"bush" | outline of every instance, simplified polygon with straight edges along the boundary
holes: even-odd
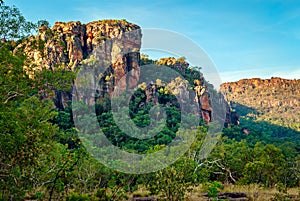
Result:
[[[88,195],[84,194],[79,194],[72,192],[74,193],[71,193],[66,197],[66,201],[89,201],[91,200]]]

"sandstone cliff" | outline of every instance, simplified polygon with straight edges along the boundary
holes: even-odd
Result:
[[[249,79],[243,79],[237,82],[226,83],[222,84],[221,88],[226,94],[228,101],[247,107],[249,112],[251,109],[257,120],[265,121],[269,121],[272,123],[285,126],[290,127],[299,131],[300,129],[300,80],[289,80],[276,77],[272,77],[271,79],[261,79],[257,78]],[[243,112],[248,112],[244,110]]]
[[[56,22],[53,28],[45,27],[39,27],[39,32],[37,36],[33,36],[27,39],[28,40],[18,46],[14,51],[22,50],[29,59],[29,61],[24,68],[28,75],[33,78],[36,71],[44,69],[54,70],[60,68],[75,72],[82,64],[93,52],[98,51],[98,54],[104,55],[107,61],[111,62],[107,69],[105,69],[104,78],[105,85],[99,93],[105,93],[102,91],[112,91],[113,87],[115,81],[119,80],[124,76],[129,76],[126,83],[121,83],[120,86],[124,87],[132,81],[137,79],[138,72],[137,68],[139,64],[139,53],[141,42],[141,32],[140,27],[124,20],[102,20],[83,24],[80,22]],[[64,109],[66,101],[71,99],[71,93],[64,91],[56,91],[56,104],[59,109]],[[126,44],[123,43],[126,38]],[[132,74],[128,74],[129,70]]]
[[[43,69],[54,70],[59,68],[75,72],[79,69],[94,62],[92,55],[98,57],[98,66],[105,68],[102,72],[96,69],[93,73],[96,77],[101,77],[98,89],[97,87],[98,98],[102,97],[106,94],[111,94],[117,81],[120,90],[134,86],[139,78],[139,65],[141,62],[140,56],[141,38],[142,36],[140,27],[124,20],[104,20],[83,24],[80,22],[56,22],[52,28],[46,27],[39,27],[39,32],[37,36],[33,36],[29,38],[23,43],[18,46],[15,51],[21,50],[26,54],[29,60],[24,69],[30,77],[34,78],[35,72]],[[194,81],[194,89],[196,93],[195,101],[197,101],[201,110],[202,116],[207,123],[211,121],[214,115],[212,104],[209,92],[204,83],[203,78],[200,74]],[[189,65],[183,58],[176,59],[171,57],[158,60],[157,65],[166,65],[171,66],[177,70],[184,73]],[[64,109],[68,100],[71,100],[72,96],[70,91],[55,90],[56,95],[55,100],[56,106],[60,109]],[[151,100],[157,103],[156,91],[159,89],[154,85],[146,87],[147,101]],[[83,98],[87,95],[79,92],[73,95]],[[229,109],[227,109],[227,117],[231,115]],[[226,123],[231,122],[231,118],[227,118]],[[87,98],[85,102],[90,102],[94,101]]]
[[[136,30],[136,52],[139,52],[141,34],[140,27],[124,20],[104,20],[87,23],[89,24],[83,24],[80,22],[56,22],[52,29],[44,26],[39,28],[39,32],[37,36],[30,37],[26,43],[22,43],[18,48],[23,48],[26,55],[33,61],[26,69],[30,73],[40,68],[53,69],[58,67],[75,70],[79,63],[90,55],[94,49],[96,49],[104,43],[107,39],[120,38],[124,33]],[[118,53],[116,49],[109,51],[114,52],[115,56]]]

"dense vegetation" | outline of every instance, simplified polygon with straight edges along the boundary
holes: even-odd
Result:
[[[1,12],[0,37],[11,31],[19,34],[7,36],[0,46],[0,191],[0,200],[20,200],[25,199],[52,200],[126,200],[132,192],[142,189],[146,189],[148,194],[157,195],[160,199],[175,200],[183,200],[185,195],[195,186],[206,184],[209,196],[214,197],[217,189],[221,186],[218,182],[240,185],[256,183],[264,187],[280,187],[281,192],[285,192],[286,188],[299,185],[300,179],[300,163],[299,144],[294,143],[292,136],[284,143],[279,143],[271,138],[265,139],[274,128],[270,126],[265,129],[254,129],[247,135],[241,127],[232,125],[224,129],[222,137],[208,158],[202,160],[199,156],[199,150],[207,133],[208,125],[200,122],[198,128],[184,131],[194,133],[196,139],[185,155],[180,158],[172,165],[162,170],[153,173],[136,175],[122,173],[107,168],[95,160],[82,145],[72,121],[72,110],[71,105],[64,110],[56,111],[52,100],[54,89],[69,90],[75,73],[63,70],[39,72],[34,79],[29,79],[27,74],[23,70],[24,62],[28,62],[22,52],[13,52],[13,50],[35,27],[24,19],[16,8],[7,7],[1,3]],[[109,97],[97,101],[96,108],[98,120],[105,134],[113,144],[129,151],[141,153],[155,152],[170,143],[175,137],[178,130],[181,115],[174,96],[166,92],[166,88],[162,87],[159,94],[159,104],[172,103],[166,110],[167,116],[167,122],[162,131],[151,140],[137,140],[133,138],[127,138],[116,125],[112,117]],[[130,103],[130,115],[136,125],[142,126],[149,125],[149,111],[154,103],[150,101],[142,107],[138,106],[145,97],[145,92],[141,86],[136,92]],[[190,68],[181,73],[191,83],[200,75]],[[7,22],[13,23],[14,27],[7,32]],[[148,63],[155,62],[146,58],[141,62]],[[69,82],[58,82],[62,77]],[[19,20],[12,20],[16,16]]]
[[[270,137],[275,138],[280,141],[294,141],[300,146],[300,141],[299,134],[300,130],[299,126],[300,116],[299,110],[300,86],[300,80],[290,80],[274,77],[270,79],[260,79],[256,78],[250,79],[244,79],[237,82],[223,84],[222,88],[226,92],[228,100],[234,108],[242,117],[241,123],[248,127],[262,127],[257,129],[258,130],[264,129],[268,132]],[[271,125],[275,129],[268,129]]]

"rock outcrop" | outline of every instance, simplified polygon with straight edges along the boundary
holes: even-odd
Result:
[[[36,71],[44,69],[54,70],[58,68],[66,69],[75,72],[78,68],[85,60],[90,59],[90,55],[101,54],[102,58],[102,62],[110,62],[108,65],[102,66],[107,68],[102,75],[103,77],[103,88],[98,90],[100,94],[106,91],[112,92],[114,84],[119,81],[124,83],[118,83],[119,88],[124,88],[131,85],[138,79],[138,67],[140,60],[141,32],[140,27],[124,20],[102,20],[83,24],[80,22],[56,22],[52,29],[44,26],[39,28],[39,32],[37,36],[30,37],[26,42],[19,45],[14,51],[23,50],[30,62],[28,62],[24,69],[30,77],[34,77]],[[59,109],[63,109],[68,99],[69,101],[71,96],[70,92],[60,91],[56,91],[56,104]],[[126,79],[120,79],[126,76]]]
[[[213,121],[213,114],[217,112],[214,111],[211,99],[214,99],[218,97],[212,97],[210,93],[213,89],[212,86],[208,87],[205,82],[203,75],[199,71],[195,71],[193,87],[195,93],[195,97],[190,98],[198,104],[200,111],[201,117],[203,118],[204,122],[208,124],[209,122]],[[182,79],[178,77],[166,85],[162,84],[161,80],[157,80],[155,84],[154,83],[150,86],[145,89],[148,102],[150,100],[158,104],[158,99],[157,92],[160,87],[164,85],[166,92],[175,95],[179,95],[179,97],[187,96],[187,94],[181,94],[188,91],[188,87]],[[185,77],[185,73],[188,71],[189,63],[185,61],[184,57],[177,58],[171,57],[166,58],[161,58],[155,61],[156,65],[163,65],[168,66],[178,72],[181,72],[183,77]],[[181,90],[178,89],[181,88]]]
[[[136,35],[137,37],[134,45],[137,49],[132,51],[138,52],[140,47],[140,42],[141,36],[140,27],[124,20],[104,20],[87,23],[89,24],[83,24],[80,22],[56,22],[52,29],[44,26],[39,27],[39,32],[37,36],[30,37],[27,42],[20,45],[24,48],[25,53],[32,62],[25,70],[32,73],[40,68],[53,69],[58,67],[63,68],[70,69],[74,71],[80,62],[85,59],[96,49],[105,43],[106,40],[117,38],[121,38],[125,33],[137,30]],[[109,52],[116,55],[119,53],[117,48],[113,47]]]

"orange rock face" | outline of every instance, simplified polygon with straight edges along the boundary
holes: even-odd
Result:
[[[221,89],[226,95],[227,99],[231,102],[235,102],[240,108],[244,108],[246,114],[248,109],[249,110],[255,111],[256,118],[261,121],[265,121],[267,120],[274,124],[292,128],[293,129],[300,131],[300,117],[300,80],[293,79],[295,80],[284,79],[276,77],[272,77],[271,79],[261,79],[257,78],[251,79],[243,79],[236,82],[226,83],[222,84]]]
[[[95,75],[100,71],[104,72],[104,79],[103,88],[98,90],[102,93],[104,91],[112,92],[114,84],[118,83],[119,90],[123,90],[127,87],[135,86],[139,76],[139,72],[138,68],[140,60],[141,32],[140,27],[124,20],[104,20],[83,24],[80,22],[56,22],[52,29],[45,27],[40,27],[38,35],[29,38],[26,42],[21,44],[17,49],[23,48],[25,53],[31,62],[26,65],[23,69],[33,78],[35,72],[44,69],[54,70],[57,68],[62,68],[73,71],[77,70],[84,60],[89,59],[90,55],[97,55],[101,54],[100,58],[102,63],[106,62],[105,69],[100,69],[105,66],[94,66],[95,70]],[[57,98],[58,108],[63,108],[66,102],[70,97],[70,92],[63,92],[57,91]]]
[[[25,65],[24,69],[30,76],[34,77],[34,72],[44,69],[54,70],[58,68],[61,68],[75,72],[80,68],[86,67],[90,69],[94,77],[99,79],[99,84],[96,90],[99,98],[107,94],[111,95],[113,91],[116,94],[121,93],[126,89],[134,88],[138,82],[140,75],[139,67],[140,61],[141,38],[142,36],[140,27],[124,20],[103,20],[83,24],[80,22],[56,22],[52,28],[46,27],[40,27],[38,35],[30,37],[26,42],[19,45],[18,49],[24,49],[24,52],[31,62]],[[203,83],[203,77],[195,81],[195,91],[196,95],[195,100],[199,105],[203,119],[208,123],[212,120],[213,112],[213,107],[211,106],[210,97]],[[55,99],[56,106],[60,109],[64,109],[68,101],[72,99],[72,95],[83,99],[86,103],[93,104],[94,100],[87,97],[92,97],[93,92],[89,90],[85,92],[77,92],[73,94],[69,91],[55,91],[56,96]],[[189,65],[183,57],[177,59],[170,57],[158,60],[158,65],[164,65],[171,66],[180,71],[185,71]],[[146,88],[146,101],[152,101],[158,103],[158,98],[156,95],[157,86],[153,85]],[[74,86],[79,86],[75,81]],[[94,58],[97,62],[93,63]]]

